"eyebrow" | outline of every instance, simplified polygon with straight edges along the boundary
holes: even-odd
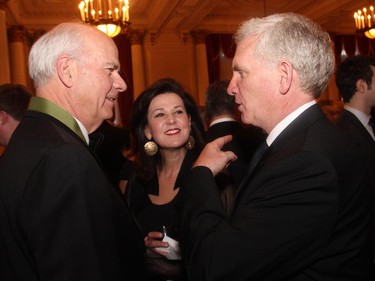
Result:
[[[234,66],[233,64],[232,70],[238,72],[239,71],[246,72],[248,71],[244,68],[236,64]]]
[[[173,109],[177,109],[182,108],[180,109],[185,109],[185,106],[183,105],[177,105],[172,108]],[[154,109],[151,113],[155,112],[159,110],[163,111],[167,110],[164,108],[158,108]]]
[[[120,68],[119,64],[110,62],[106,62],[108,63],[104,63],[103,66],[104,68],[109,67],[110,67],[116,70],[119,70]]]

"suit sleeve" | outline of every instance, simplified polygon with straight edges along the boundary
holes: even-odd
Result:
[[[248,182],[241,188],[240,195],[236,199],[232,214],[227,217],[217,195],[217,189],[211,173],[207,167],[194,167],[187,181],[180,192],[178,210],[181,227],[181,243],[191,280],[287,280],[301,268],[314,261],[319,251],[327,241],[337,213],[338,193],[338,185],[335,171],[331,165],[318,155],[306,152],[290,156],[258,170]]]

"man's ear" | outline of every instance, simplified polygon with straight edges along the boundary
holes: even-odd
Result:
[[[0,126],[1,126],[7,123],[8,119],[8,114],[4,111],[0,111]]]
[[[367,85],[366,81],[365,81],[361,79],[359,79],[358,81],[357,79],[356,86],[356,92],[363,93],[368,89],[368,85]]]
[[[73,82],[72,74],[73,68],[73,61],[69,56],[66,55],[60,56],[57,61],[57,74],[60,80],[65,86],[70,88],[72,86]]]
[[[288,92],[292,84],[293,78],[293,73],[294,73],[292,65],[288,62],[287,61],[283,61],[279,63],[278,68],[280,76],[280,90],[279,88],[280,93],[284,95],[285,94]]]

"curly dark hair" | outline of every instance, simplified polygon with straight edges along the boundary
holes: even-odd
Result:
[[[371,85],[373,74],[373,70],[372,72],[371,66],[375,66],[375,58],[371,56],[363,55],[358,55],[349,57],[338,65],[336,72],[336,84],[338,88],[340,96],[341,96],[344,102],[349,102],[350,100],[357,90],[356,84],[359,79],[364,80],[371,89]]]
[[[195,145],[192,151],[199,153],[202,149],[204,145],[204,127],[200,112],[192,96],[184,90],[182,86],[176,81],[170,78],[166,78],[157,81],[141,93],[135,101],[130,112],[129,124],[131,135],[131,142],[130,155],[135,156],[135,169],[137,177],[142,180],[147,180],[153,177],[157,171],[157,167],[161,167],[161,156],[159,150],[156,155],[151,157],[145,154],[143,147],[148,140],[144,134],[144,130],[147,124],[147,113],[151,102],[153,98],[161,94],[170,93],[174,93],[181,97],[188,115],[191,117],[191,134],[195,140]]]

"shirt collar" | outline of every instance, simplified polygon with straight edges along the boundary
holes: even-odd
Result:
[[[270,146],[280,133],[294,120],[303,112],[316,103],[315,99],[311,101],[306,103],[301,106],[287,116],[272,129],[266,140],[266,141],[269,147]]]
[[[347,105],[344,105],[344,109],[350,112],[357,117],[357,118],[369,133],[374,140],[375,138],[375,136],[373,130],[369,124],[370,116],[365,113]]]
[[[355,115],[363,125],[364,126],[366,127],[370,119],[370,116],[369,116],[363,112],[356,109],[347,105],[344,105],[344,109],[345,109]]]
[[[86,129],[82,130],[83,125],[69,113],[63,109],[63,108],[48,100],[37,96],[33,96],[30,101],[28,108],[28,110],[37,111],[51,116],[58,120],[68,127],[80,137],[84,141],[88,142],[88,134],[85,138],[83,131],[87,131]]]
[[[84,138],[85,138],[87,144],[89,144],[89,135],[87,130],[82,123],[83,122],[81,122],[76,118],[73,116],[73,117],[76,121],[78,124],[79,128],[80,128]]]
[[[213,126],[213,125],[218,123],[232,121],[237,121],[233,118],[229,117],[222,117],[224,118],[219,118],[215,120],[210,123],[209,127]]]

